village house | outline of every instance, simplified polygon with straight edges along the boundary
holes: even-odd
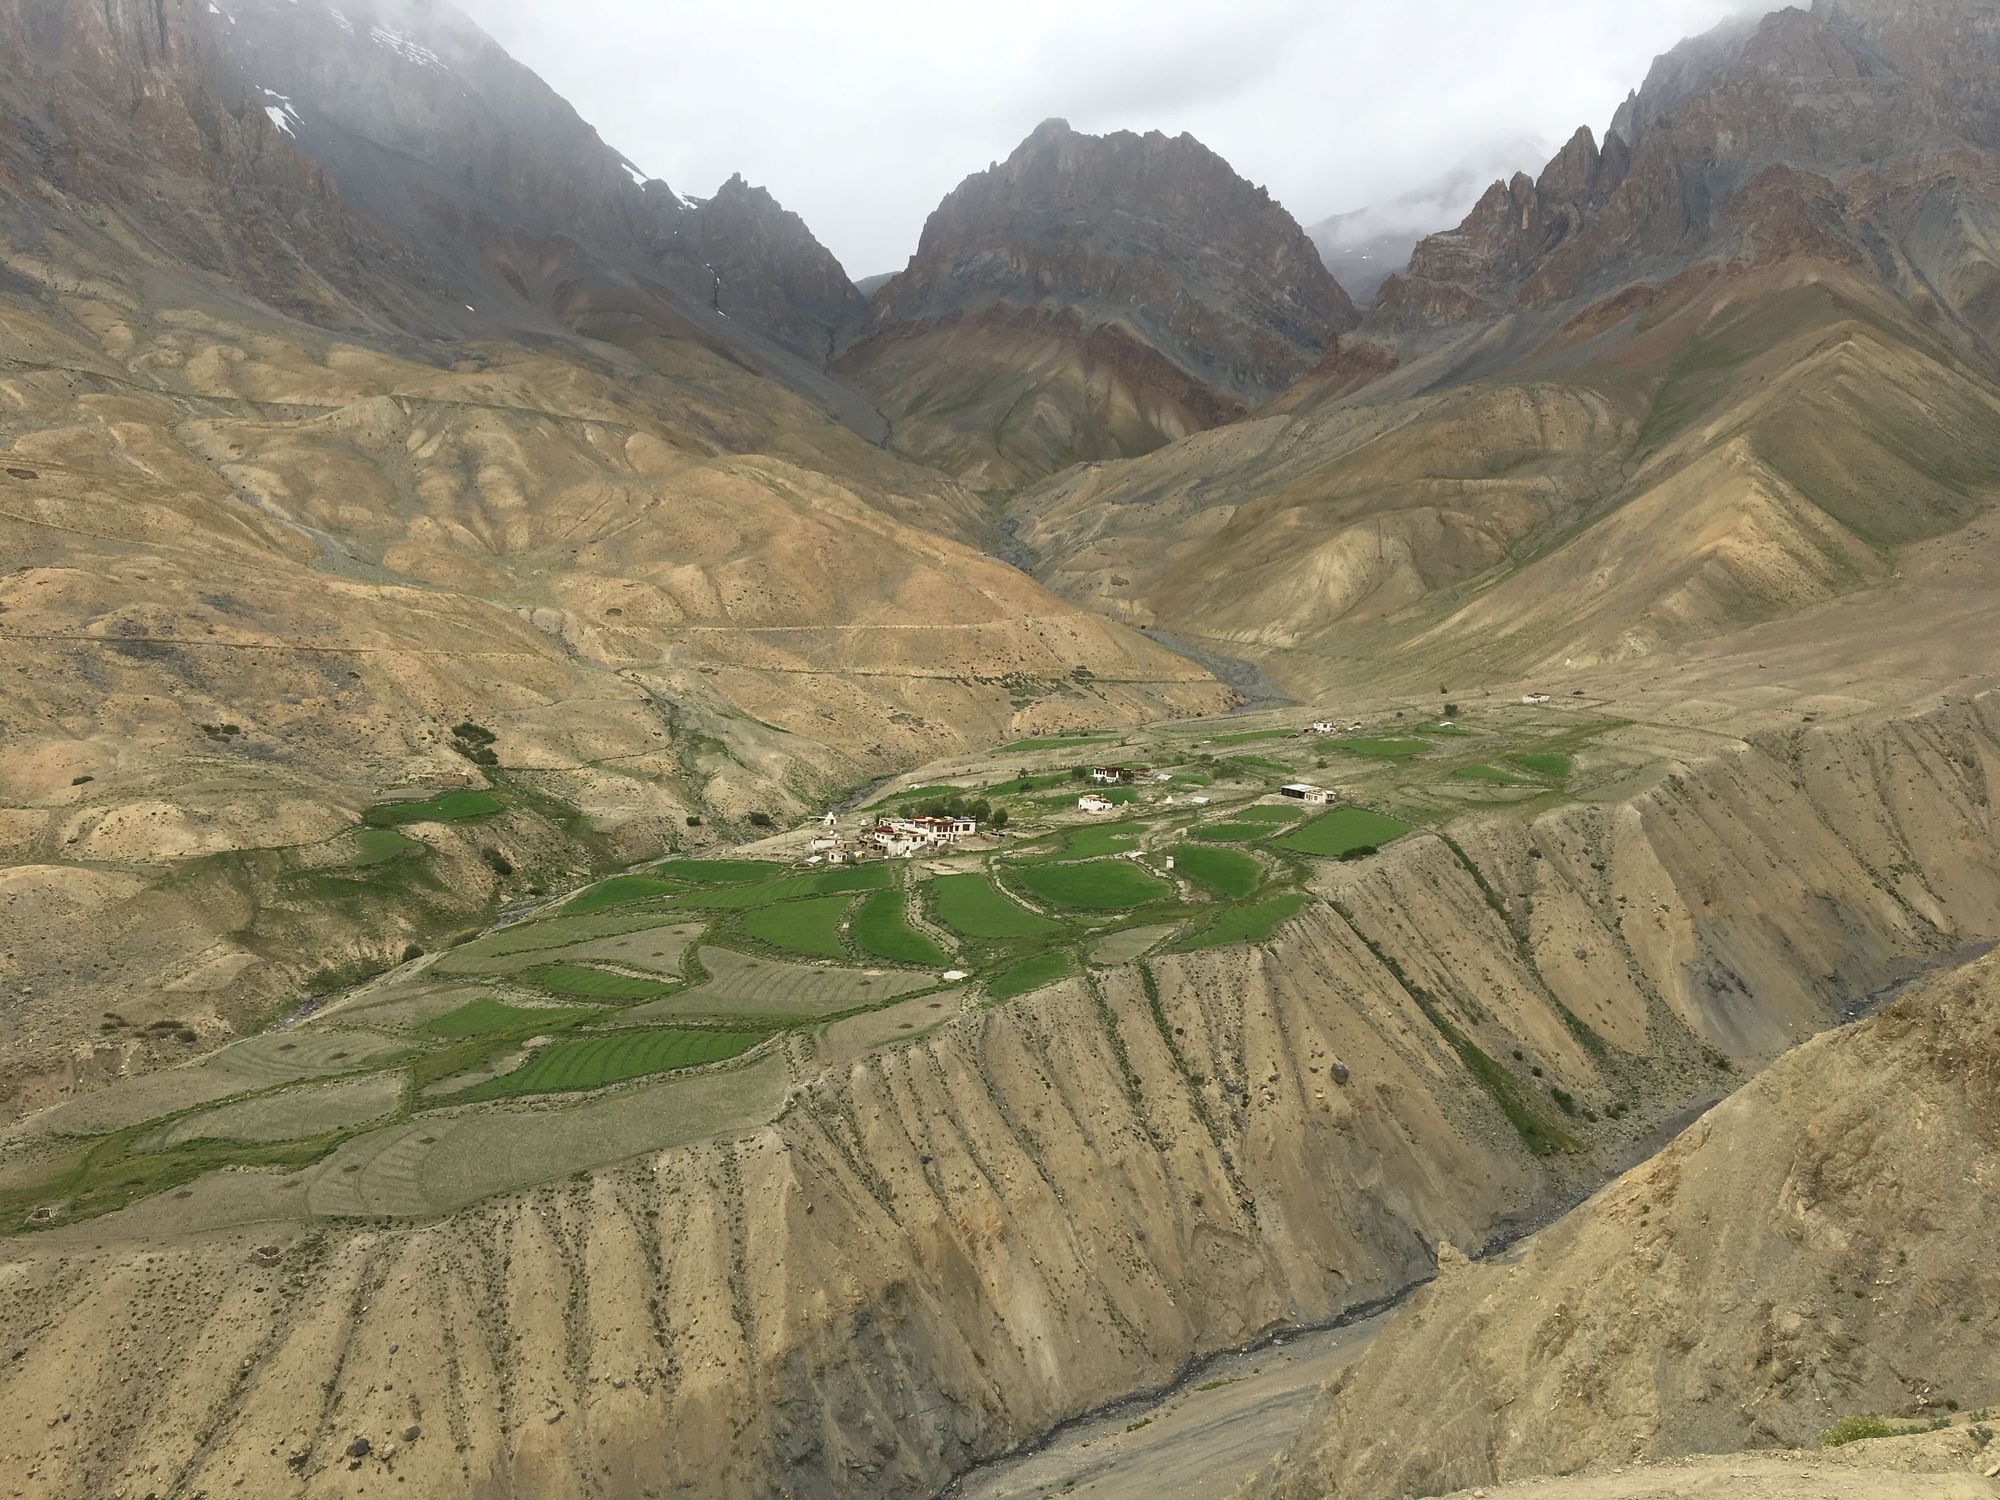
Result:
[[[1543,693],[1530,693],[1522,696],[1521,703],[1528,705],[1539,705],[1546,704],[1551,701],[1550,695]]]
[[[1090,769],[1090,779],[1100,784],[1122,784],[1131,781],[1134,773],[1131,769],[1123,766],[1101,766]]]
[[[1331,735],[1337,732],[1335,724],[1329,720],[1313,721],[1309,727],[1312,734],[1322,736]]]
[[[1097,793],[1087,793],[1079,797],[1077,804],[1079,810],[1091,814],[1099,814],[1112,812],[1114,805],[1110,800]]]
[[[1304,802],[1310,805],[1325,805],[1331,800],[1332,794],[1325,789],[1312,784],[1296,783],[1282,786],[1279,791],[1283,797]]]
[[[962,816],[883,818],[861,836],[864,844],[871,845],[887,857],[909,857],[925,849],[952,844],[977,833],[977,820]]]

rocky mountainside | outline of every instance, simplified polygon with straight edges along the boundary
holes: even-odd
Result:
[[[1532,182],[1524,174],[1493,186],[1459,228],[1420,244],[1408,272],[1383,286],[1375,316],[1382,330],[1450,325],[1512,309],[1543,308],[1641,277],[1664,279],[1702,259],[1761,260],[1802,252],[1878,274],[1947,332],[1990,345],[2000,326],[2000,289],[1989,256],[1997,209],[1992,151],[2000,142],[2000,96],[1993,81],[2000,52],[2000,8],[1990,0],[1816,0],[1810,9],[1784,8],[1754,22],[1734,21],[1665,55],[1617,115],[1602,145],[1581,130]]]
[[[1987,1244],[1990,1200],[1982,1188],[2000,1168],[2000,959],[1987,958],[1898,1002],[1878,1017],[1798,1047],[1661,1153],[1545,1233],[1512,1265],[1475,1268],[1449,1246],[1440,1249],[1440,1275],[1328,1394],[1304,1433],[1249,1494],[1274,1500],[1421,1493],[1653,1458],[1769,1446],[1807,1446],[1844,1419],[1875,1416],[1914,1426],[2000,1401],[2000,1342],[1993,1337],[2000,1278]],[[1414,1430],[1403,1418],[1419,1403],[1428,1417]]]
[[[318,0],[246,0],[227,9],[197,0],[115,0],[101,8],[16,1],[0,8],[0,32],[10,41],[0,78],[19,126],[9,154],[15,176],[135,215],[178,256],[204,255],[269,301],[325,325],[456,336],[517,329],[542,333],[692,317],[709,341],[802,383],[863,309],[835,259],[767,195],[733,180],[711,201],[685,199],[608,147],[569,105],[450,6],[406,0],[357,0],[344,9]],[[243,213],[245,195],[285,216]]]
[[[1330,337],[1354,326],[1355,310],[1294,219],[1194,138],[1123,132],[1092,138],[1052,119],[1041,126],[1005,161],[967,179],[933,212],[911,264],[872,295],[864,333],[837,363],[840,372],[876,397],[895,426],[897,444],[983,487],[1012,484],[1079,460],[1144,452],[1172,438],[1226,421],[1275,394],[1318,362]]]
[[[1537,178],[1495,184],[1459,229],[1424,240],[1406,274],[1385,283],[1364,327],[1336,341],[1318,370],[1248,421],[1128,461],[1058,475],[1016,497],[1010,511],[1041,578],[1126,620],[1259,657],[1295,692],[1552,672],[1609,660],[1634,661],[1892,577],[1896,549],[1953,531],[2000,495],[1994,320],[2000,294],[1999,113],[1987,82],[2000,64],[2000,8],[1981,4],[1824,5],[1725,30],[1664,60],[1620,116],[1637,140],[1578,132]]]

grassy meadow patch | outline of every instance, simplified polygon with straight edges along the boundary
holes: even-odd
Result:
[[[582,964],[555,963],[522,970],[516,977],[523,982],[555,994],[595,999],[627,1001],[655,999],[669,992],[674,986],[664,981],[638,978]]]
[[[1278,847],[1303,853],[1335,858],[1363,849],[1379,847],[1410,832],[1410,825],[1392,817],[1359,807],[1347,806],[1338,808],[1275,841]]]
[[[1172,945],[1173,950],[1184,952],[1245,942],[1261,942],[1304,907],[1308,898],[1304,893],[1293,890],[1247,905],[1226,907],[1210,922],[1186,934]]]
[[[737,1056],[764,1040],[768,1032],[654,1029],[567,1040],[540,1049],[515,1070],[449,1096],[450,1103],[466,1103],[536,1094],[584,1091],[643,1076],[697,1066]]]
[[[886,889],[869,894],[861,903],[851,923],[851,935],[857,947],[865,954],[893,962],[941,968],[949,962],[948,957],[930,937],[912,925],[907,917],[907,894],[899,889]]]
[[[428,1035],[455,1039],[488,1035],[511,1030],[527,1025],[558,1025],[590,1013],[582,1009],[549,1007],[545,1008],[519,1007],[483,997],[435,1017],[421,1025],[418,1030]]]
[[[1054,905],[1093,911],[1123,911],[1161,901],[1173,895],[1170,885],[1132,860],[1117,858],[1073,863],[1026,864],[1011,874],[1036,899]]]
[[[1044,987],[1068,976],[1072,970],[1072,960],[1067,952],[1057,949],[1032,956],[999,972],[987,984],[988,995],[995,1000],[1006,1000]]]
[[[501,811],[505,805],[495,793],[481,789],[459,789],[438,794],[428,799],[395,801],[370,806],[362,814],[362,822],[372,828],[387,828],[419,822],[458,822],[476,820]]]
[[[1058,924],[1024,907],[1000,891],[986,875],[978,874],[937,876],[929,882],[931,900],[938,921],[967,938],[990,941],[1036,937],[1059,931]]]
[[[1177,846],[1174,853],[1176,871],[1213,894],[1228,899],[1240,899],[1250,896],[1262,881],[1264,872],[1259,862],[1250,855],[1227,848],[1190,843]]]
[[[739,921],[744,933],[760,942],[779,949],[811,956],[840,959],[847,955],[839,929],[852,898],[846,895],[830,895],[758,907],[746,911]]]

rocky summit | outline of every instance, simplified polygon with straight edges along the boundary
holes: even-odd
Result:
[[[1373,297],[1360,314],[1290,210],[1193,137],[1045,125],[937,204],[905,269],[858,287],[792,198],[804,158],[666,108],[720,183],[666,182],[442,0],[0,0],[0,1489],[28,1500],[406,1495],[422,1500],[1386,1499],[1452,1493],[1491,1500],[2000,1500],[2000,1294],[1992,1257],[2000,1059],[2000,0],[1837,0],[1740,16],[1661,55],[1608,124],[1526,153],[1504,138],[1320,231]],[[936,47],[863,11],[812,39],[827,95],[794,100],[802,131],[844,98],[840,50]],[[661,99],[699,65],[760,100],[796,36],[659,59]],[[1185,89],[1241,121],[1271,107],[1218,47]],[[564,45],[623,45],[613,0],[575,0]]]
[[[1241,415],[1316,365],[1330,337],[1355,325],[1355,310],[1291,215],[1192,137],[1122,132],[1094,138],[1053,119],[1037,128],[1006,161],[966,179],[932,214],[911,264],[873,294],[864,331],[836,367],[882,403],[897,431],[896,445],[981,485],[1035,478],[1079,460],[1130,456]]]

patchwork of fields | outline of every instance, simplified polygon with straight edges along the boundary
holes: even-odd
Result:
[[[309,1175],[312,1212],[433,1212],[541,1169],[573,1170],[630,1141],[633,1149],[767,1118],[793,1069],[835,1065],[933,1032],[974,1006],[1032,1001],[1036,991],[1170,953],[1265,942],[1308,906],[1324,873],[1416,834],[1483,796],[1495,810],[1587,794],[1599,763],[1589,720],[1496,720],[1467,726],[1385,726],[1339,739],[1314,739],[1285,726],[1235,728],[1205,739],[1170,726],[1137,738],[1079,734],[1018,741],[950,782],[932,778],[878,799],[897,807],[928,798],[975,798],[1011,809],[1008,835],[916,860],[814,868],[780,838],[749,855],[669,858],[597,881],[528,916],[400,969],[297,1025],[232,1046],[194,1065],[124,1081],[42,1118],[49,1169],[0,1190],[0,1216],[34,1226],[112,1211],[225,1168]],[[476,789],[374,806],[353,838],[357,865],[422,856],[424,844],[401,829],[429,821],[474,821],[503,811],[503,799]],[[1161,769],[1111,791],[1119,811],[1094,818],[1076,808],[1088,763],[1120,758]],[[1275,795],[1291,779],[1332,785],[1335,805],[1323,810]],[[495,1161],[478,1142],[528,1139],[538,1119],[537,1149]],[[584,1119],[617,1123],[608,1136],[583,1130]],[[644,1094],[649,1114],[615,1102]]]

